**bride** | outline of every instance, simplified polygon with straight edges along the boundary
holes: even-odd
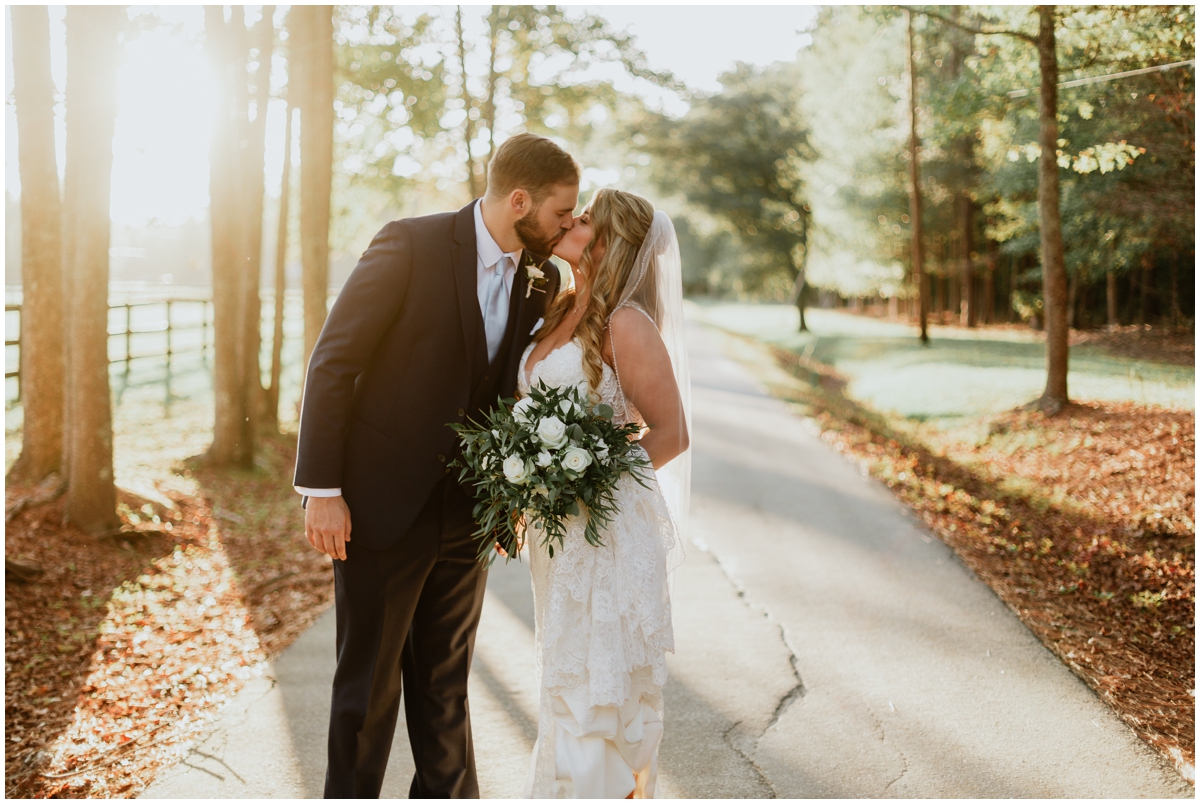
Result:
[[[575,285],[556,299],[519,364],[518,391],[524,395],[540,381],[551,387],[574,385],[615,410],[614,422],[642,424],[640,443],[655,471],[646,471],[646,487],[626,475],[616,488],[617,515],[602,533],[602,547],[585,542],[583,517],[569,518],[563,543],[550,558],[536,526],[527,535],[534,595],[540,710],[538,729],[525,797],[584,798],[649,798],[654,796],[658,750],[663,734],[663,688],[666,678],[665,652],[674,650],[668,577],[681,560],[689,481],[689,389],[683,329],[680,260],[674,229],[668,217],[638,195],[602,188],[553,252],[571,266]]]

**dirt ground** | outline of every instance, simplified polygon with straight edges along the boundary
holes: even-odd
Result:
[[[255,470],[216,472],[197,460],[177,461],[163,469],[151,498],[120,492],[121,530],[112,536],[94,537],[62,524],[63,498],[30,506],[21,502],[39,494],[37,489],[9,485],[5,509],[17,513],[7,524],[5,555],[27,569],[6,572],[6,797],[135,797],[163,764],[172,764],[242,685],[305,630],[332,601],[332,564],[304,542],[301,507],[290,485],[294,436],[271,436],[261,440]]]

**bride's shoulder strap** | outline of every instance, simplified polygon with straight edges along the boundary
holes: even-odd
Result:
[[[606,325],[607,329],[611,332],[613,319],[623,310],[635,310],[647,319],[657,330],[657,325],[652,316],[644,309],[640,305],[629,303],[621,306],[613,310],[609,315]]]

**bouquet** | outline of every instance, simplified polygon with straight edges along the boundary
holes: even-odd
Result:
[[[542,543],[553,557],[555,544],[561,548],[567,517],[586,513],[585,538],[590,545],[601,546],[600,531],[615,515],[614,489],[621,476],[628,471],[642,485],[648,487],[641,470],[651,464],[644,450],[631,438],[641,432],[638,424],[615,425],[611,406],[603,404],[592,407],[576,386],[549,388],[542,382],[520,401],[502,399],[484,423],[449,424],[460,435],[462,454],[450,464],[460,468],[460,481],[472,481],[478,502],[473,510],[480,545],[479,560],[489,565],[495,559],[490,549],[496,543],[511,557],[519,554],[521,530],[537,523],[544,533]]]

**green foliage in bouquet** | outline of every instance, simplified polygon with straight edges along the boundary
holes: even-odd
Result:
[[[555,545],[562,546],[568,516],[586,515],[585,538],[590,545],[601,546],[600,531],[615,515],[614,489],[621,476],[628,471],[643,487],[647,485],[641,469],[650,465],[645,452],[632,438],[640,432],[638,424],[615,425],[612,407],[603,404],[593,407],[576,386],[550,388],[541,382],[522,400],[502,399],[483,423],[449,424],[459,434],[463,452],[451,465],[461,468],[459,482],[472,482],[478,502],[474,508],[480,561],[490,565],[494,559],[493,544],[499,544],[510,558],[519,555],[519,530],[537,524],[543,531],[542,544],[553,557]]]

